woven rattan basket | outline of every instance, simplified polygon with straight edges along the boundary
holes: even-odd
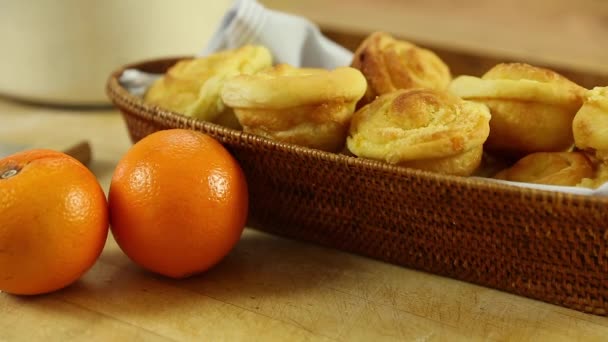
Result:
[[[187,128],[207,133],[221,141],[239,161],[246,174],[250,189],[250,227],[367,256],[388,262],[501,290],[586,312],[602,315],[608,314],[608,199],[528,189],[480,180],[434,174],[275,142],[249,134],[189,118],[143,103],[141,99],[128,93],[118,82],[123,67],[112,74],[107,85],[107,92],[111,100],[122,112],[131,137],[134,142],[158,130],[173,128]],[[178,59],[164,59],[127,66],[150,72],[163,72]]]

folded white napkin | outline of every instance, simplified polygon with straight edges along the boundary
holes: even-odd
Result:
[[[200,55],[205,56],[220,50],[237,48],[247,44],[256,44],[263,45],[271,51],[275,63],[285,63],[299,67],[315,67],[333,69],[337,67],[350,65],[353,55],[350,51],[323,36],[318,27],[306,19],[265,8],[254,0],[237,0],[227,12],[208,45],[201,51]]]

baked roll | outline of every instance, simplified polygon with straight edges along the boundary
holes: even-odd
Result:
[[[608,164],[605,162],[599,162],[592,157],[590,158],[594,164],[595,168],[594,169],[593,175],[587,178],[582,179],[580,183],[576,186],[589,188],[594,189],[599,187],[608,182]]]
[[[357,107],[360,107],[370,102],[380,95],[400,89],[425,88],[444,91],[451,80],[450,70],[447,65],[433,52],[415,45],[406,41],[394,39],[391,35],[383,32],[375,32],[365,39],[355,52],[351,66],[360,70],[367,79],[368,87],[365,95]]]
[[[493,178],[511,181],[541,184],[569,186],[576,186],[585,178],[593,177],[594,171],[592,163],[583,153],[577,152],[538,152],[526,156],[518,161],[512,166],[496,174]]]
[[[219,52],[206,57],[179,61],[173,66],[147,90],[144,96],[144,101],[184,115],[198,119],[212,122],[238,129],[238,123],[231,109],[225,106],[220,97],[220,92],[226,78],[240,74],[251,74],[272,65],[272,58],[269,50],[264,47],[248,45],[237,49]]]
[[[480,78],[469,76],[460,76],[453,80],[448,88],[450,92],[467,100],[477,101],[486,104],[490,109],[492,116],[490,123],[490,135],[486,144],[487,150],[518,157],[535,152],[559,152],[567,150],[573,145],[572,120],[582,104],[582,100],[585,89],[553,71],[519,63],[498,64]]]
[[[604,162],[608,162],[608,87],[597,87],[585,93],[583,105],[576,114],[573,120],[573,132],[575,145],[580,149],[587,151],[593,155],[600,161]]]
[[[296,68],[285,64],[281,64],[252,75],[240,75],[227,80],[222,90],[221,97],[225,104],[234,109],[236,116],[244,131],[263,136],[275,140],[333,152],[340,151],[344,146],[348,128],[356,103],[364,94],[366,87],[365,77],[357,70],[349,67],[341,67],[332,71],[312,68]]]
[[[483,151],[483,145],[489,134],[489,126],[490,114],[488,108],[483,104],[462,100],[454,95],[429,89],[411,89],[397,91],[383,95],[356,112],[353,116],[347,141],[347,147],[355,156],[384,161],[388,163],[446,174],[466,176],[471,175],[480,164]]]

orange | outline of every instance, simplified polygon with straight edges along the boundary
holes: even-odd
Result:
[[[74,282],[94,264],[104,247],[108,231],[108,212],[106,198],[95,176],[82,164],[66,154],[49,150],[31,150],[13,155],[0,160],[0,290],[15,294],[39,294],[53,291],[64,287]]]
[[[207,270],[225,257],[240,238],[247,218],[248,196],[246,180],[238,163],[219,142],[207,135],[191,130],[173,129],[156,132],[139,141],[125,154],[116,167],[110,186],[109,199],[111,230],[119,246],[130,259],[144,268],[169,277],[181,278]]]

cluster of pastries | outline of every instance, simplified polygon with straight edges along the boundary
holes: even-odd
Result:
[[[272,55],[266,47],[249,45],[235,50],[223,51],[204,58],[189,59],[180,61],[173,66],[160,78],[152,84],[146,92],[144,98],[147,102],[197,119],[213,122],[233,128],[240,128],[231,108],[225,106],[219,97],[225,80],[235,75],[255,73],[272,65]]]
[[[357,103],[365,93],[367,86],[366,80],[359,70],[346,66],[331,70],[308,68],[298,68],[283,64],[273,65],[271,54],[265,47],[248,45],[238,49],[225,51],[206,57],[183,61],[170,68],[165,75],[153,84],[143,97],[145,101],[185,115],[231,127],[279,141],[338,153],[343,148],[351,118]]]
[[[587,90],[553,71],[520,63],[498,64],[480,77],[466,76],[458,76],[450,84],[447,90],[464,99],[485,104],[491,111],[490,134],[484,146],[487,153],[516,159],[514,163],[492,176],[497,179],[542,184],[596,188],[608,180],[608,172],[605,164],[608,163],[608,93],[607,88],[597,87],[591,90]]]
[[[177,63],[146,92],[144,99],[148,102],[196,118],[239,129],[271,139],[327,151],[344,153],[406,167],[459,176],[481,175],[511,181],[573,186],[596,187],[608,178],[608,87],[587,90],[553,71],[520,63],[505,63],[496,65],[480,77],[463,75],[453,78],[449,68],[436,53],[377,31],[365,39],[355,52],[351,65],[331,70],[295,67],[284,64],[273,65],[271,53],[263,46],[249,46]]]

